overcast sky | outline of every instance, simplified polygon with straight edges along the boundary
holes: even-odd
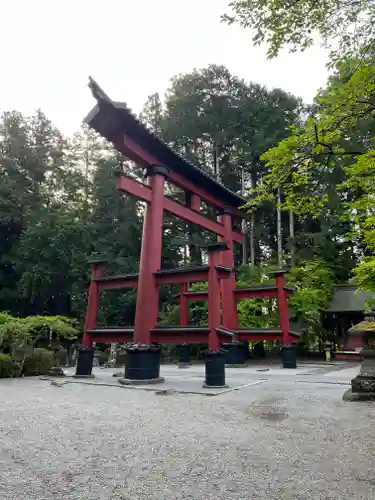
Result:
[[[234,75],[271,87],[280,87],[301,97],[310,103],[318,88],[324,85],[327,77],[325,52],[317,47],[303,54],[284,54],[272,61],[266,60],[266,48],[253,48],[250,32],[237,26],[228,26],[220,22],[220,15],[226,11],[229,0],[64,0],[2,0],[0,19],[1,70],[0,81],[0,111],[15,109],[28,114],[39,108],[64,132],[69,134],[78,129],[82,120],[95,103],[87,87],[88,75],[92,75],[108,95],[115,100],[124,101],[137,113],[149,95],[156,91],[164,93],[173,75],[212,64],[225,64]]]

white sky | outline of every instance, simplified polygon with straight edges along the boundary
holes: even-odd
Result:
[[[64,133],[71,133],[79,128],[81,121],[95,103],[87,86],[88,75],[92,76],[113,100],[124,101],[136,112],[140,110],[148,95],[156,91],[164,93],[173,75],[204,67],[211,63],[224,64],[234,75],[271,87],[280,87],[302,97],[309,103],[326,80],[326,54],[319,46],[303,54],[284,54],[272,61],[267,61],[265,47],[253,49],[250,31],[220,23],[220,15],[227,11],[228,0],[64,0],[0,0],[0,36],[1,58],[0,91],[0,111],[16,109],[26,114],[32,113],[39,107]]]

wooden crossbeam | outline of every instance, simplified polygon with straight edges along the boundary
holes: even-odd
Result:
[[[130,159],[134,161],[138,164],[144,166],[157,164],[166,166],[156,157],[146,151],[132,140],[125,135],[123,135],[113,141],[113,143],[117,149]],[[168,180],[178,187],[184,190],[195,194],[216,207],[223,208],[227,208],[227,204],[218,199],[203,188],[197,186],[191,181],[185,178],[180,174],[171,170],[168,174]],[[246,216],[246,213],[239,211],[236,207],[231,207],[233,210],[233,215],[242,218]]]
[[[164,210],[175,215],[181,219],[199,226],[220,236],[224,236],[224,226],[219,222],[212,220],[197,212],[167,197],[164,197]],[[151,202],[152,191],[149,187],[140,183],[120,171],[117,175],[117,190],[131,195],[146,202]],[[243,234],[233,231],[232,233],[233,241],[240,243],[243,241]]]

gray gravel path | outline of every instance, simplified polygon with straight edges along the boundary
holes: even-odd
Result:
[[[330,383],[296,382],[292,378],[271,377],[260,384],[212,397],[179,393],[163,396],[147,391],[79,384],[67,384],[62,387],[53,386],[47,381],[32,379],[0,381],[0,500],[104,500],[235,499],[301,500],[312,499],[369,500],[375,498],[374,452],[375,420],[375,403],[346,403],[341,400],[345,387]]]

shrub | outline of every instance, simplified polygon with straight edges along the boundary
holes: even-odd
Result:
[[[106,352],[100,351],[98,355],[98,362],[100,366],[101,366],[105,365],[108,361],[110,356],[108,352]]]
[[[23,371],[25,376],[29,376],[42,375],[48,374],[53,365],[53,354],[52,352],[42,348],[36,348],[32,354],[26,356],[23,367]]]
[[[12,360],[10,356],[6,354],[0,354],[0,378],[9,378],[13,376],[13,364]]]

